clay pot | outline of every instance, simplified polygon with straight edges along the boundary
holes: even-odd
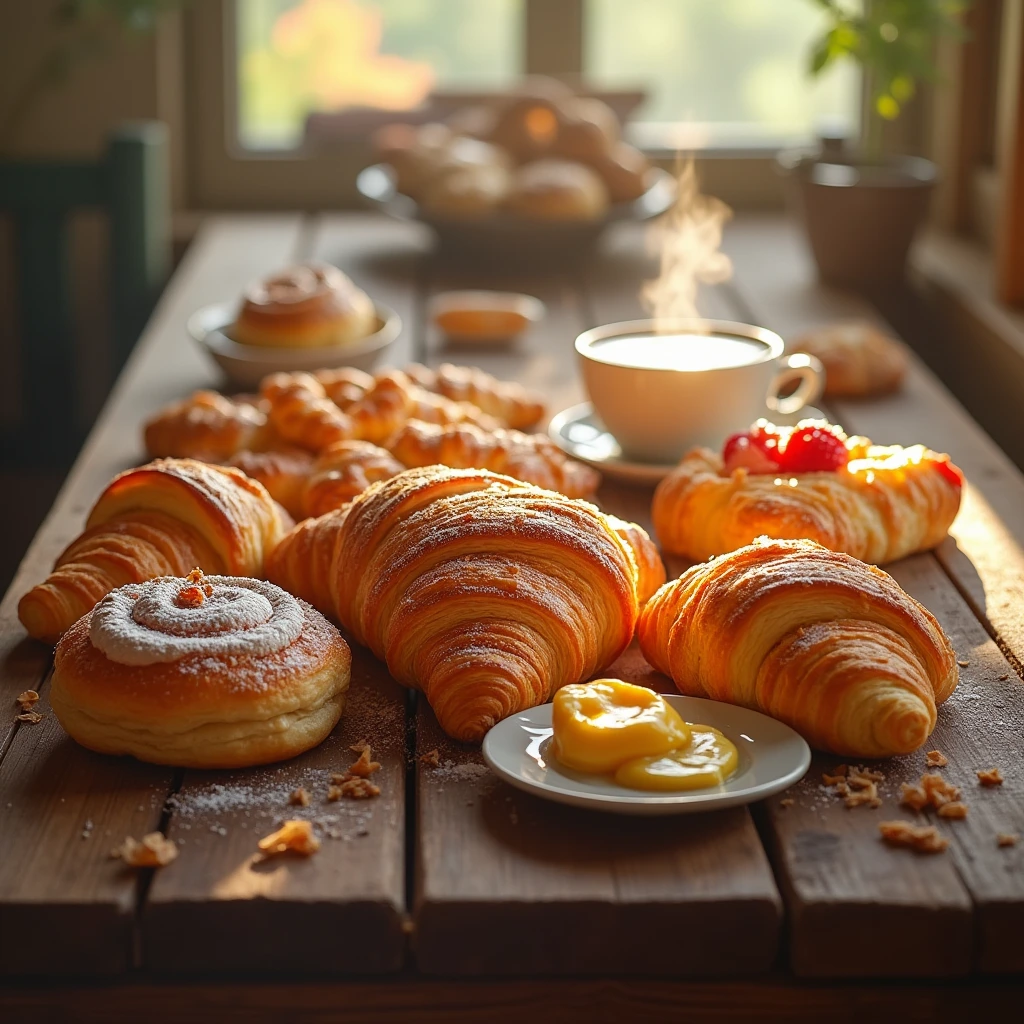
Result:
[[[903,279],[909,247],[925,216],[937,178],[937,168],[931,161],[914,157],[897,157],[873,164],[845,154],[810,154],[804,153],[781,153],[778,163],[791,182],[791,192],[803,221],[822,282],[850,287],[896,283]]]

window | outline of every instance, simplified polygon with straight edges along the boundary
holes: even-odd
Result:
[[[237,139],[247,149],[290,149],[301,144],[308,113],[367,110],[408,111],[420,106],[433,89],[493,89],[507,86],[521,71],[523,0],[238,0],[236,7]],[[359,114],[352,113],[353,126],[358,130]]]
[[[719,148],[779,145],[808,140],[824,122],[847,135],[855,134],[859,108],[859,78],[853,66],[837,67],[819,81],[809,82],[806,72],[810,43],[821,30],[822,14],[811,0],[587,0],[584,14],[584,62],[587,80],[599,87],[643,86],[649,97],[636,116],[637,142],[665,148]]]

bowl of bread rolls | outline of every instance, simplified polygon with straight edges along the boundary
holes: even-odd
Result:
[[[398,218],[422,221],[434,230],[440,250],[449,255],[507,261],[559,259],[587,252],[608,224],[618,220],[646,220],[664,213],[676,198],[673,176],[651,166],[645,155],[622,139],[620,119],[601,99],[578,95],[557,80],[528,81],[519,91],[489,106],[478,105],[457,111],[444,123],[386,125],[373,137],[377,162],[361,171],[356,184],[365,201]]]
[[[363,370],[372,370],[401,332],[401,320],[393,310],[373,300],[339,269],[328,264],[308,263],[291,267],[248,285],[240,301],[216,304],[202,308],[191,316],[187,325],[189,333],[217,363],[232,383],[244,387],[254,387],[269,373],[350,366]]]

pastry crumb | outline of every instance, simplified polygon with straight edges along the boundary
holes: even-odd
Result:
[[[340,796],[355,799],[367,799],[379,796],[381,789],[367,778],[358,776],[350,778],[343,782],[337,787],[340,791]]]
[[[916,826],[911,822],[903,820],[879,822],[879,829],[882,839],[889,844],[909,848],[921,853],[936,853],[944,851],[949,846],[949,840],[941,836],[935,826]]]
[[[910,783],[901,783],[900,804],[911,808],[916,811],[920,811],[929,805],[929,796],[921,786]]]
[[[120,859],[126,864],[133,867],[149,867],[154,868],[167,865],[178,856],[178,846],[158,831],[145,834],[140,841],[128,836],[120,846],[111,851],[111,857]]]
[[[342,790],[340,784],[332,784],[328,786],[327,799],[330,802],[334,802],[341,798],[342,794]]]
[[[291,819],[285,821],[280,829],[259,840],[258,847],[267,856],[281,854],[289,851],[308,856],[316,852],[320,847],[320,840],[314,835],[312,823],[308,821]]]
[[[945,767],[948,763],[948,759],[937,749],[926,752],[926,767],[932,768],[935,767]]]
[[[968,812],[968,808],[966,804],[960,801],[953,801],[944,804],[938,808],[938,815],[945,818],[959,820],[966,819]]]
[[[357,761],[350,766],[348,770],[349,775],[366,778],[381,768],[381,763],[371,760],[371,749],[368,745],[363,748]]]
[[[1003,674],[998,677],[999,681],[1006,681],[1010,678],[1008,674]]]
[[[848,781],[852,781],[855,778],[878,782],[884,781],[886,777],[884,773],[880,771],[870,769],[862,765],[851,769],[847,772]]]
[[[959,800],[961,794],[959,788],[950,783],[940,775],[932,773],[927,773],[921,776],[920,785],[928,796],[930,805],[937,809],[947,803]]]
[[[440,766],[440,759],[439,750],[436,748],[419,756],[418,762],[426,767],[433,767],[435,768]]]
[[[998,833],[996,837],[998,847],[1011,847],[1016,845],[1019,840],[1019,836],[1014,833]]]
[[[350,751],[361,754],[365,751],[370,749],[370,746],[367,740],[362,739],[349,746]]]
[[[309,806],[311,798],[309,791],[303,787],[299,787],[292,791],[288,801],[290,805],[304,806]]]
[[[784,798],[779,801],[779,806],[783,808],[789,808],[795,804],[794,798]]]
[[[868,780],[865,785],[847,794],[844,799],[845,806],[850,809],[860,806],[868,806],[875,809],[880,806],[882,802],[877,793],[877,783]]]
[[[977,770],[976,775],[981,785],[988,787],[1002,785],[1004,780],[998,767],[994,766],[988,769]]]
[[[40,697],[37,691],[31,689],[27,689],[17,696],[16,702],[20,707],[23,712],[29,711],[35,703],[39,701]]]
[[[958,660],[957,664],[961,667],[969,667],[970,663],[966,660]]]
[[[24,722],[32,724],[36,724],[42,720],[44,716],[41,713],[34,710],[29,710],[15,716],[17,721]]]

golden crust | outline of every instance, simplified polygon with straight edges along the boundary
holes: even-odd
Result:
[[[760,536],[795,539],[808,538],[834,550],[846,552],[863,561],[883,564],[940,544],[959,510],[963,476],[948,458],[918,445],[910,448],[873,446],[862,438],[850,438],[851,460],[846,468],[833,472],[815,472],[790,475],[751,474],[741,468],[726,476],[722,459],[707,448],[694,449],[657,487],[652,506],[652,520],[663,551],[700,561],[748,544]]]
[[[266,403],[248,397],[230,398],[209,390],[200,390],[184,400],[170,404],[147,421],[144,428],[144,438],[147,451],[151,457],[197,458],[203,461],[216,462],[224,461],[241,449],[262,450],[272,446],[277,438],[268,421]]]
[[[936,706],[952,693],[958,678],[955,653],[933,616],[880,570],[810,541],[775,541],[764,539],[691,569],[658,591],[641,613],[637,636],[646,659],[673,679],[681,692],[756,708],[791,724],[815,746],[844,755],[875,757],[906,753],[922,745],[935,725]]]
[[[487,472],[433,467],[409,470],[372,486],[344,509],[301,525],[283,544],[268,568],[272,580],[334,613],[358,641],[370,647],[401,684],[422,689],[446,732],[459,740],[478,741],[492,724],[520,709],[544,702],[559,686],[584,679],[610,664],[630,642],[637,613],[637,568],[632,552],[606,516],[588,504]]]
[[[278,347],[327,347],[349,343],[364,338],[376,329],[376,313],[370,298],[337,268],[323,264],[304,264],[286,270],[251,285],[247,290],[236,321],[231,330],[233,340],[248,345]]]
[[[469,402],[511,429],[524,430],[536,425],[544,416],[545,406],[541,396],[512,381],[503,381],[477,368],[443,364],[436,370],[415,363],[409,365],[405,372],[420,386],[454,401]]]
[[[216,658],[203,654],[148,665],[127,665],[112,660],[90,642],[91,612],[70,628],[57,646],[50,699],[54,712],[70,735],[85,746],[103,753],[134,755],[142,760],[185,767],[241,767],[291,757],[323,740],[339,719],[350,677],[351,653],[335,628],[313,609],[304,606],[304,627],[298,639],[278,653]]]
[[[322,452],[310,469],[303,483],[300,497],[303,516],[319,516],[341,507],[378,480],[386,479],[402,471],[405,467],[386,450],[365,441],[343,441],[329,447]]]
[[[240,451],[227,460],[227,464],[242,471],[245,475],[262,484],[274,500],[284,507],[293,518],[300,519],[306,515],[303,503],[303,493],[307,479],[314,466],[315,458],[311,453],[299,448],[290,448],[277,451]]]
[[[902,345],[868,322],[850,322],[830,325],[807,333],[794,341],[790,347],[793,351],[811,353],[822,362],[826,372],[825,395],[830,396],[846,396],[859,397],[887,393],[900,389],[906,372],[907,358]]]

